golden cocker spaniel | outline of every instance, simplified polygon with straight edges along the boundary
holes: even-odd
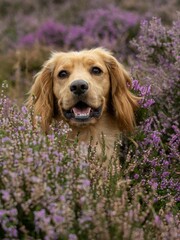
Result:
[[[30,91],[30,95],[27,101],[28,107],[33,105],[35,115],[41,115],[42,128],[46,133],[53,118],[57,121],[63,120],[69,124],[72,130],[69,137],[73,139],[79,133],[79,140],[88,143],[92,138],[92,144],[97,145],[97,153],[101,155],[102,147],[102,134],[104,135],[106,152],[108,157],[112,154],[115,140],[119,137],[120,132],[125,131],[132,131],[135,122],[134,115],[134,110],[138,105],[138,98],[130,92],[131,80],[128,74],[122,65],[106,50],[102,48],[94,48],[96,49],[62,53],[64,52],[57,52],[53,53],[50,59],[45,62],[41,71],[36,75],[34,83]]]

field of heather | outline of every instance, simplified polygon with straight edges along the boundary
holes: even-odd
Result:
[[[180,12],[180,5],[178,0],[167,1],[163,0],[146,1],[142,0],[94,0],[90,1],[82,0],[71,1],[55,0],[51,1],[39,0],[0,0],[0,162],[0,239],[9,240],[33,239],[57,240],[175,240],[180,238],[179,204],[180,196],[179,169],[180,121],[180,55]],[[33,82],[33,76],[40,70],[41,66],[53,50],[60,51],[77,50],[100,46],[110,50],[119,61],[124,64],[131,74],[133,79],[133,92],[142,97],[139,109],[136,113],[137,127],[131,136],[124,135],[121,141],[114,145],[114,153],[106,171],[102,169],[96,157],[96,150],[89,146],[81,145],[81,149],[88,149],[87,154],[77,151],[78,137],[73,142],[68,140],[67,133],[72,130],[64,122],[52,123],[50,134],[44,135],[40,128],[40,118],[38,127],[33,129],[32,120],[32,111],[27,110],[24,103],[29,89]],[[117,148],[121,148],[121,156],[117,154]]]

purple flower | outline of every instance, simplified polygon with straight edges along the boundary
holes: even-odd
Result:
[[[134,179],[138,180],[137,179],[139,178],[139,174],[135,174],[134,177]]]
[[[83,179],[80,181],[83,187],[86,188],[90,186],[90,182],[89,179]]]
[[[155,146],[159,144],[161,140],[160,135],[162,134],[160,132],[156,131],[155,131],[151,134],[152,142],[153,142]]]
[[[35,211],[35,213],[34,211],[35,219],[39,220],[37,219],[41,219],[45,218],[46,214],[45,209],[41,209],[40,211]]]
[[[64,217],[58,215],[54,215],[53,217],[53,221],[56,223],[61,223],[65,221]]]
[[[2,209],[0,209],[0,221],[4,216],[5,215],[7,214],[7,211]]]
[[[38,41],[38,38],[36,34],[34,33],[30,33],[26,35],[19,40],[19,45],[22,46],[20,45],[25,46],[31,46]]]
[[[9,137],[6,137],[2,138],[2,143],[11,142],[11,139]]]
[[[78,239],[76,235],[74,234],[69,234],[68,239],[69,240],[77,240]]]
[[[2,199],[6,201],[9,201],[10,199],[10,195],[9,191],[5,190],[0,190],[0,192],[2,195]]]
[[[49,20],[43,24],[38,30],[37,33],[37,37],[40,42],[50,45],[55,44],[61,46],[64,40],[64,34],[66,34],[66,27],[63,25],[53,21],[54,20]]]
[[[157,215],[155,215],[154,218],[154,222],[157,227],[160,227],[161,223],[161,220],[159,216]]]

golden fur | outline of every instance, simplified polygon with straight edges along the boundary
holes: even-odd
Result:
[[[124,68],[107,50],[100,48],[89,50],[85,50],[78,52],[70,52],[66,53],[60,52],[53,53],[50,59],[44,63],[42,70],[35,76],[35,82],[30,91],[30,95],[27,101],[27,106],[29,107],[33,105],[35,115],[40,115],[42,119],[42,128],[46,133],[53,118],[58,121],[63,120],[68,123],[72,129],[70,136],[72,139],[79,133],[79,140],[88,143],[92,137],[92,144],[97,144],[97,151],[99,155],[101,153],[102,135],[104,135],[106,147],[106,152],[109,157],[112,153],[115,140],[117,139],[122,131],[129,131],[133,130],[135,121],[134,116],[134,111],[138,104],[137,102],[139,98],[132,94],[129,89],[131,86],[131,80],[129,75]],[[79,80],[86,81],[88,88],[86,92],[80,95],[74,94],[70,88],[73,82]],[[76,118],[66,118],[62,111],[69,111],[70,115],[74,110],[78,111]],[[88,105],[79,110],[72,107],[80,101],[84,102]],[[90,110],[93,114],[97,113],[99,117],[87,117]],[[84,112],[86,119],[84,120],[78,115]],[[101,110],[98,111],[99,106]]]

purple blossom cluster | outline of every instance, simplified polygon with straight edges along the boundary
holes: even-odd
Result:
[[[179,90],[180,86],[179,75],[179,46],[178,39],[180,34],[179,29],[180,24],[179,19],[173,22],[172,27],[170,28],[163,26],[160,19],[154,18],[150,21],[143,21],[141,25],[141,31],[138,37],[131,43],[137,48],[138,52],[135,60],[136,62],[132,70],[134,77],[140,79],[134,81],[134,90],[139,91],[140,95],[143,97],[140,103],[143,108],[148,108],[148,114],[145,121],[141,121],[138,129],[143,137],[138,142],[139,147],[136,153],[138,165],[138,174],[142,176],[138,178],[140,180],[147,183],[152,186],[169,200],[179,201],[179,190],[178,172],[177,172],[180,154],[179,150],[180,142],[180,136],[179,121],[180,117],[179,110]],[[140,81],[146,84],[149,84],[149,87],[140,86]],[[141,162],[146,163],[142,168]],[[146,151],[146,154],[142,155],[142,151]],[[134,176],[137,179],[136,173]]]
[[[86,11],[82,16],[80,25],[68,25],[60,23],[51,19],[48,20],[41,25],[39,27],[35,32],[28,34],[22,37],[19,41],[20,46],[31,46],[37,43],[46,45],[51,45],[56,47],[60,49],[76,49],[89,48],[99,46],[100,41],[102,46],[109,48],[114,49],[124,57],[129,54],[131,50],[128,46],[128,39],[131,39],[136,33],[136,29],[140,22],[141,18],[139,14],[119,9],[113,5],[109,5],[105,7],[93,10]]]
[[[141,108],[145,108],[146,109],[151,107],[155,102],[151,95],[151,85],[146,85],[148,86],[142,85],[144,86],[140,85],[139,81],[134,79],[133,81],[132,88],[141,98],[141,101],[140,99],[139,103],[141,107]]]

